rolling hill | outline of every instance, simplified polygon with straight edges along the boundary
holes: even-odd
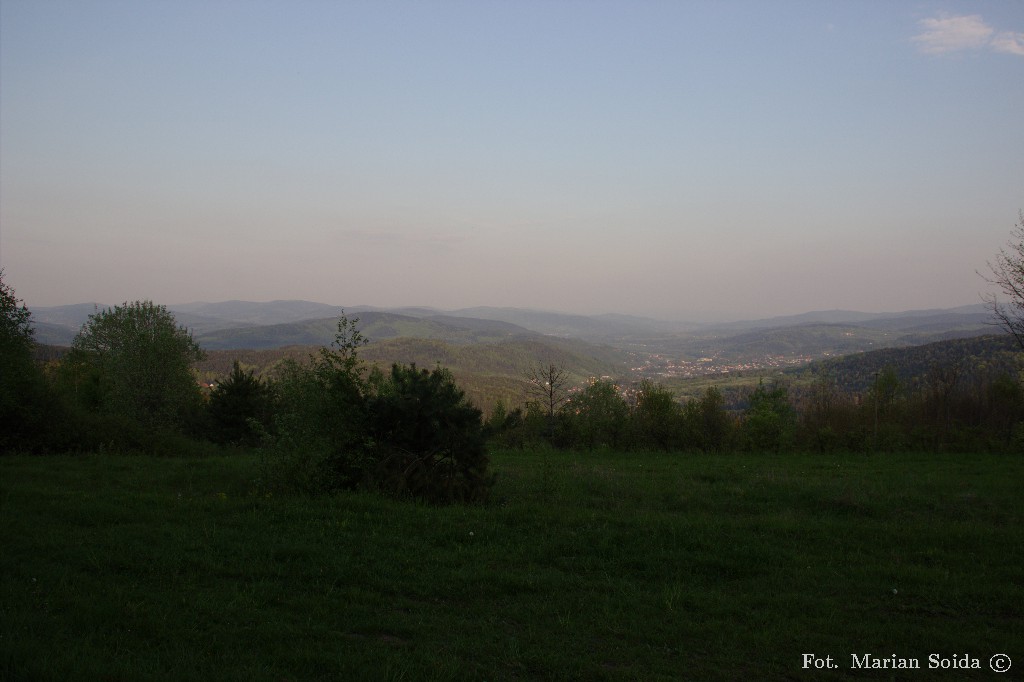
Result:
[[[384,312],[362,312],[353,315],[352,319],[358,320],[358,329],[368,339],[376,341],[399,338],[433,339],[456,343],[478,343],[495,341],[512,337],[535,335],[530,330],[506,323],[444,316],[426,317],[415,317]],[[266,349],[297,345],[314,346],[328,345],[333,341],[337,327],[338,316],[280,324],[225,328],[194,335],[196,339],[205,350],[219,350],[237,348]]]
[[[501,321],[517,325],[542,334],[604,342],[623,338],[642,337],[667,333],[682,332],[696,328],[694,324],[656,320],[633,316],[612,314],[589,316],[515,308],[475,307],[452,311],[449,315]]]
[[[584,316],[522,309],[484,307],[445,311],[422,307],[385,310],[362,306],[345,309],[371,344],[362,351],[365,360],[386,367],[394,362],[447,366],[476,403],[488,410],[499,397],[513,404],[521,403],[526,369],[551,362],[567,370],[578,384],[590,377],[607,376],[624,381],[648,375],[680,389],[688,383],[686,378],[709,373],[718,377],[804,365],[816,359],[844,358],[835,371],[859,377],[863,372],[845,367],[872,366],[879,357],[901,365],[915,366],[901,350],[956,339],[970,346],[972,338],[993,332],[989,313],[980,305],[949,309],[877,314],[848,311],[828,311],[703,327],[625,315]],[[235,358],[247,368],[269,376],[284,358],[303,361],[317,348],[331,344],[342,308],[313,302],[280,300],[263,303],[236,301],[194,303],[168,307],[210,355],[198,369],[210,381],[227,374]],[[106,306],[91,303],[32,310],[38,342],[66,347],[89,315]],[[1004,353],[998,340],[992,352]],[[862,381],[850,379],[851,387]]]
[[[510,405],[520,405],[526,398],[525,373],[540,364],[552,363],[566,370],[572,383],[581,385],[590,378],[606,376],[621,378],[629,374],[629,354],[610,347],[534,334],[509,336],[501,340],[478,342],[454,342],[439,338],[396,337],[372,342],[361,350],[359,355],[370,366],[376,365],[385,371],[393,363],[413,364],[428,369],[440,365],[451,371],[457,382],[474,404],[488,413],[499,399]],[[274,377],[281,363],[289,360],[303,363],[323,345],[317,344],[277,348],[208,350],[206,359],[196,364],[200,379],[217,382],[228,374],[236,359],[245,370],[264,377]]]
[[[853,311],[827,311],[702,327],[620,314],[588,316],[511,308],[483,307],[444,311],[421,307],[386,310],[366,307],[347,308],[349,317],[358,318],[360,331],[369,339],[376,342],[404,339],[430,340],[462,345],[495,343],[518,337],[562,338],[608,346],[648,361],[648,366],[713,358],[721,364],[741,364],[781,358],[788,364],[891,347],[906,347],[952,338],[962,338],[991,333],[990,315],[982,305],[957,308],[873,314]],[[200,302],[169,307],[206,350],[255,349],[327,345],[332,341],[342,307],[306,301],[279,300],[261,303],[244,301]],[[92,303],[33,310],[39,342],[67,346],[89,314],[105,307]]]
[[[181,313],[198,316],[204,319],[216,319],[226,326],[272,325],[297,322],[319,318],[336,317],[342,312],[342,307],[302,300],[278,300],[266,302],[257,302],[233,300],[221,302],[198,302],[169,306],[169,310],[177,315]]]
[[[827,372],[843,390],[858,393],[866,391],[873,381],[876,373],[891,367],[905,387],[916,387],[926,382],[929,373],[938,367],[956,368],[962,381],[989,379],[1005,374],[1016,377],[1024,367],[1024,357],[1012,336],[1003,334],[951,339],[908,347],[879,349],[868,352],[814,362],[802,370],[793,370],[791,374],[805,374],[809,372]]]

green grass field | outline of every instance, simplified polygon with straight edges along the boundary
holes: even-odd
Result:
[[[1023,679],[1024,666],[1024,458],[986,456],[790,456],[502,452],[492,458],[497,481],[491,504],[479,507],[432,507],[359,493],[313,499],[269,496],[255,492],[256,461],[248,457],[174,458],[111,456],[8,457],[0,462],[0,676],[21,680],[566,680],[909,679]],[[918,659],[922,671],[851,670],[851,654]],[[977,658],[982,670],[928,669],[930,654]],[[807,653],[832,657],[836,670],[802,668]],[[988,669],[991,655],[1008,653],[1014,666],[1001,676]]]

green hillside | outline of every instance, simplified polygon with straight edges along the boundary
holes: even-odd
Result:
[[[493,342],[481,343],[460,343],[439,339],[403,337],[374,341],[360,351],[360,355],[367,363],[385,368],[396,362],[430,368],[439,365],[448,368],[473,402],[487,413],[500,398],[510,405],[519,405],[525,398],[525,374],[531,367],[552,363],[567,370],[573,382],[581,384],[591,377],[609,376],[618,379],[628,375],[628,354],[612,348],[579,341],[538,336],[516,336]],[[207,359],[197,364],[200,379],[214,382],[230,373],[233,361],[238,360],[244,370],[251,370],[259,376],[272,377],[277,367],[286,360],[305,362],[321,345],[304,345],[278,348],[234,350],[208,350]]]
[[[453,343],[476,343],[496,341],[520,334],[532,334],[526,329],[502,322],[445,317],[425,318],[381,312],[364,312],[355,316],[360,332],[367,338],[379,340],[407,337],[442,340]],[[298,345],[315,346],[330,345],[336,332],[338,317],[330,317],[278,324],[258,326],[234,327],[197,334],[196,339],[206,350],[218,350],[244,348],[253,349],[267,349]]]
[[[810,324],[708,334],[697,334],[666,336],[645,340],[641,347],[654,352],[674,355],[686,361],[709,355],[723,361],[741,361],[756,357],[772,356],[820,358],[866,352],[881,348],[900,348],[962,337],[975,337],[990,332],[991,327],[975,322],[957,324],[954,320],[942,325],[917,327],[913,329],[903,329],[880,326],[845,324]]]
[[[965,382],[990,378],[1004,374],[1015,375],[1023,368],[1024,356],[1011,335],[1003,334],[942,341],[904,348],[887,348],[813,363],[804,369],[791,371],[795,375],[826,371],[841,389],[852,392],[863,392],[870,386],[876,373],[886,368],[892,368],[904,386],[912,387],[926,381],[928,374],[938,367],[954,368],[959,374],[960,380]]]
[[[988,335],[967,338],[956,338],[914,346],[885,348],[820,359],[798,367],[785,369],[773,368],[754,369],[686,378],[668,378],[662,382],[680,398],[693,398],[702,394],[707,387],[714,386],[722,392],[728,405],[739,404],[762,381],[780,380],[791,385],[795,394],[824,373],[840,391],[849,394],[865,394],[878,373],[887,368],[893,368],[904,390],[913,391],[927,384],[931,375],[941,367],[955,373],[959,383],[964,386],[986,382],[1003,375],[1017,376],[1024,368],[1024,356],[1010,335]]]

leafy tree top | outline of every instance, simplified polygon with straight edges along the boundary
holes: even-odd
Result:
[[[90,316],[74,340],[70,364],[80,364],[89,368],[98,381],[98,403],[102,408],[151,424],[170,424],[176,422],[182,413],[198,396],[198,386],[191,373],[191,363],[203,359],[204,353],[186,328],[178,326],[174,317],[164,306],[147,301],[137,301],[98,312]]]
[[[357,328],[359,318],[350,319],[342,312],[338,319],[336,335],[329,348],[321,348],[319,357],[314,359],[314,364],[322,378],[335,377],[343,377],[348,380],[358,383],[358,375],[363,363],[358,356],[358,351],[369,342]]]
[[[173,315],[165,306],[155,304],[151,301],[135,301],[99,311],[90,316],[72,343],[76,350],[103,355],[148,350],[156,351],[162,345],[173,347],[180,355],[180,359],[190,362],[201,360],[205,355],[186,328],[178,325]]]
[[[0,341],[4,352],[11,352],[17,349],[24,351],[28,350],[32,347],[34,331],[31,324],[31,313],[17,297],[13,288],[3,281],[3,270],[0,268]]]

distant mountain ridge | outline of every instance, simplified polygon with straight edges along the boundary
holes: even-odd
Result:
[[[339,314],[358,320],[359,331],[371,342],[362,355],[370,363],[413,362],[422,367],[448,366],[477,405],[489,410],[499,398],[514,406],[523,400],[523,373],[532,365],[552,362],[568,371],[578,386],[590,377],[607,376],[626,383],[645,377],[676,384],[687,376],[720,375],[763,368],[800,367],[820,358],[850,358],[836,370],[850,376],[852,385],[862,384],[865,368],[881,357],[899,366],[908,363],[899,350],[948,339],[969,338],[993,334],[991,314],[981,305],[897,313],[868,313],[836,310],[718,325],[698,325],[619,314],[586,316],[515,308],[480,307],[446,311],[424,307],[380,309],[369,306],[342,307],[306,301],[277,300],[264,303],[241,301],[199,302],[168,307],[181,325],[186,326],[210,357],[196,367],[206,380],[216,380],[229,372],[233,359],[242,359],[247,368],[272,374],[276,365],[286,357],[301,361],[335,339]],[[37,342],[54,346],[68,346],[88,316],[108,306],[91,303],[32,310]],[[892,349],[889,354],[874,354],[878,349]]]
[[[167,306],[170,311],[176,313],[187,313],[205,318],[212,318],[244,325],[270,325],[304,321],[318,318],[337,317],[343,311],[343,307],[302,300],[277,300],[266,302],[257,302],[232,300],[220,302],[198,302]]]
[[[333,340],[337,318],[344,311],[350,318],[359,318],[362,333],[373,340],[414,337],[458,343],[488,342],[519,335],[539,334],[621,346],[648,347],[652,342],[669,350],[694,346],[693,338],[701,338],[707,346],[735,336],[784,329],[788,338],[803,333],[809,338],[805,343],[786,342],[779,349],[814,346],[813,336],[822,337],[822,326],[844,325],[878,333],[878,340],[892,334],[898,345],[928,342],[952,336],[992,333],[990,312],[981,304],[944,309],[881,313],[835,310],[712,325],[668,321],[622,314],[583,315],[505,307],[476,307],[447,311],[425,307],[410,307],[386,309],[364,306],[345,307],[301,300],[280,300],[261,302],[233,300],[220,302],[197,302],[168,306],[182,325],[190,329],[201,345],[209,349],[242,348],[270,348],[291,345],[324,345]],[[32,309],[38,342],[54,345],[68,345],[89,315],[108,306],[95,303]],[[761,344],[756,337],[738,338],[728,345],[741,348]]]
[[[364,337],[375,342],[398,338],[410,338],[440,340],[455,344],[486,343],[519,336],[532,336],[537,334],[525,328],[502,322],[443,316],[415,317],[384,312],[352,313],[351,319],[357,320],[357,328]],[[217,329],[195,335],[196,340],[204,349],[221,350],[236,348],[267,349],[289,346],[327,346],[334,340],[337,330],[338,316],[287,323]]]
[[[895,328],[905,320],[913,318],[926,318],[932,320],[960,318],[965,315],[975,321],[983,317],[991,320],[991,311],[983,304],[975,304],[943,309],[922,309],[897,312],[871,313],[857,311],[841,310],[813,311],[801,314],[715,324],[702,326],[707,330],[753,329],[757,328],[795,326],[810,324],[852,324],[862,326],[888,327]]]
[[[360,358],[369,364],[385,369],[392,363],[414,364],[423,368],[431,368],[439,364],[449,370],[474,404],[489,413],[499,399],[509,406],[521,405],[528,397],[525,376],[529,369],[540,364],[552,363],[565,370],[572,385],[582,385],[591,377],[609,376],[619,378],[629,375],[628,354],[610,347],[532,333],[526,336],[518,335],[499,340],[468,343],[452,342],[439,338],[398,337],[373,341],[359,352]],[[195,365],[203,381],[219,381],[229,374],[234,361],[239,361],[244,369],[265,377],[274,377],[284,361],[307,362],[316,349],[312,346],[290,346],[281,348],[208,350],[207,357]]]

